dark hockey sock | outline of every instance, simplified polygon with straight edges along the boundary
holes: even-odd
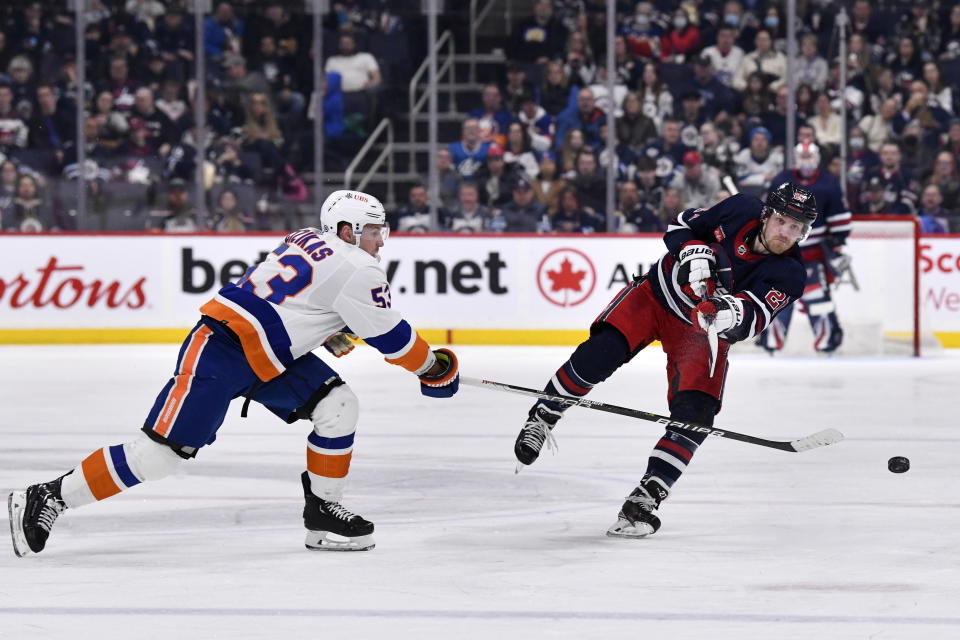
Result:
[[[677,430],[668,428],[662,438],[658,441],[649,457],[643,481],[654,478],[667,488],[672,487],[685,470],[699,446],[707,435]],[[707,394],[697,391],[684,391],[677,394],[671,405],[671,418],[685,422],[692,422],[706,426],[712,426],[718,400]]]
[[[577,397],[585,396],[597,384],[605,380],[630,357],[627,340],[619,331],[608,325],[603,325],[585,341],[579,345],[572,355],[556,372],[545,387],[547,393]],[[562,413],[567,407],[546,400],[542,400],[537,403],[544,405],[553,411]]]
[[[691,460],[699,445],[694,439],[683,433],[667,429],[665,433],[657,443],[649,456],[646,470],[643,478],[643,482],[653,478],[669,489],[680,477]]]

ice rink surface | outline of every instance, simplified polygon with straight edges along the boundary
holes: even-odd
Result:
[[[648,452],[662,431],[657,425],[574,407],[556,429],[560,451],[515,476],[512,445],[530,402],[519,396],[466,387],[451,401],[424,399],[410,374],[387,364],[367,347],[333,363],[361,398],[361,417],[345,505],[376,523],[376,550],[360,553],[309,552],[303,547],[300,479],[309,424],[285,425],[257,405],[244,420],[235,402],[217,440],[175,477],[135,488],[110,500],[63,514],[44,553],[19,559],[12,554],[5,522],[0,550],[0,638],[449,638],[923,638],[960,638],[960,497],[957,492],[960,431],[957,419],[959,357],[944,355],[926,359],[779,359],[735,354],[718,427],[785,440],[833,426],[846,433],[847,441],[798,455],[715,438],[705,443],[661,512],[663,529],[642,541],[606,538],[604,532],[644,470]],[[0,347],[0,487],[4,491],[55,478],[95,449],[132,439],[175,362],[177,346]],[[539,388],[570,352],[570,348],[458,347],[463,373]],[[650,348],[596,389],[591,398],[666,413],[664,357]],[[909,456],[913,467],[904,475],[890,474],[885,463],[893,455]]]

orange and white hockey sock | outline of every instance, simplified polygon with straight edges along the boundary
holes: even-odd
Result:
[[[174,471],[184,460],[168,446],[151,440],[144,432],[134,440],[123,444],[105,447],[94,451],[71,472],[62,479],[61,494],[66,506],[73,508],[108,498],[145,481],[161,479]]]
[[[307,453],[307,469],[311,484],[311,491],[317,496],[325,500],[338,502],[341,500],[352,456],[352,450],[355,433],[337,437],[323,437],[312,431],[308,436]]]
[[[64,477],[61,486],[61,495],[68,508],[73,508],[108,498],[126,489],[141,483],[141,479],[134,474],[127,461],[125,445],[114,445],[94,451],[71,473]]]

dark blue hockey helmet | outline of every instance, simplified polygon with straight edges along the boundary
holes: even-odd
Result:
[[[786,182],[768,193],[766,200],[766,206],[763,211],[762,219],[766,219],[774,212],[801,222],[804,226],[800,242],[807,238],[814,222],[816,221],[818,213],[815,196],[809,189],[791,182]]]

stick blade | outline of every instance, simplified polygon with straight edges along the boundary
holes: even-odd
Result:
[[[843,440],[844,436],[840,431],[830,428],[790,442],[794,451],[800,452],[834,444]]]
[[[710,352],[709,359],[709,372],[711,379],[714,375],[718,355],[718,332],[715,324],[711,322],[707,333]]]

